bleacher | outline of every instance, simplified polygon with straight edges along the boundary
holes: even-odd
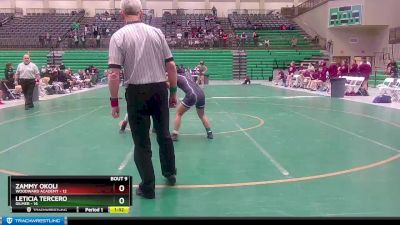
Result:
[[[39,39],[39,35],[43,35],[45,36],[47,32],[51,35],[53,41],[59,36],[63,35],[70,30],[72,24],[82,18],[83,14],[68,15],[60,14],[41,14],[37,15],[29,15],[21,17],[17,17],[0,27],[0,48],[24,47],[35,48],[40,47]]]
[[[254,27],[256,27],[260,29],[270,29],[274,30],[279,29],[280,26],[284,24],[287,26],[291,25],[294,26],[295,24],[291,22],[291,21],[287,19],[282,17],[278,17],[274,15],[258,14],[229,14],[228,17],[230,21],[233,28],[236,29],[254,29]]]
[[[210,20],[206,25],[205,20],[206,15],[212,17],[212,13],[196,14],[179,14],[181,13],[176,14],[165,12],[161,19],[161,27],[159,27],[167,37],[176,37],[177,30],[189,30],[193,27],[200,27],[208,29],[206,30],[213,29],[217,26],[217,18]],[[190,21],[190,24],[187,22]]]
[[[177,66],[182,64],[186,67],[193,68],[199,64],[199,61],[203,60],[208,68],[207,74],[211,80],[232,80],[232,54],[230,51],[208,50],[177,50],[172,52]],[[101,75],[103,75],[103,71],[108,67],[107,61],[108,57],[108,51],[91,51],[79,50],[77,51],[66,51],[63,57],[64,64],[67,68],[70,67],[74,72],[92,65],[96,66],[99,70]]]
[[[3,72],[6,64],[8,63],[12,63],[15,70],[17,69],[18,64],[22,62],[23,61],[22,59],[24,54],[28,53],[27,51],[0,51],[0,65],[2,69],[2,73]],[[31,56],[31,61],[36,64],[39,68],[43,65],[47,65],[47,57],[48,51],[33,51],[29,52],[30,56]]]
[[[303,50],[299,51],[295,50],[271,50],[267,51],[263,50],[247,50],[247,75],[249,75],[251,79],[261,80],[267,79],[273,75],[273,70],[278,68],[287,69],[287,68],[291,61],[299,62],[305,59],[311,58],[313,56],[320,56],[323,54],[318,50]]]
[[[86,68],[91,65],[95,66],[99,71],[99,78],[101,79],[104,74],[104,69],[105,71],[108,67],[108,51],[81,50],[76,50],[78,51],[66,51],[63,56],[63,62],[66,67],[67,68],[71,68],[74,73],[78,72],[78,70],[82,70]]]
[[[304,48],[311,48],[310,42],[304,39],[304,34],[299,30],[261,30],[255,30],[259,36],[259,46],[254,46],[253,35],[254,30],[235,30],[235,33],[240,36],[244,31],[247,36],[245,47],[254,47],[265,48],[263,42],[265,40],[270,40],[270,48],[276,49],[291,48],[291,42],[292,38],[298,38],[297,47]]]
[[[232,55],[231,51],[223,50],[177,50],[172,52],[177,66],[182,64],[186,67],[193,68],[198,65],[201,60],[205,62],[205,64],[208,68],[206,75],[208,75],[210,80],[232,80]]]

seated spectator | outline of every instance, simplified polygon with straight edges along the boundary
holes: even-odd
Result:
[[[393,58],[387,66],[387,74],[388,74],[390,78],[398,78],[398,67],[396,62]]]
[[[296,38],[292,38],[291,41],[291,46],[292,48],[296,48],[297,47],[298,39]]]
[[[296,62],[292,61],[289,66],[288,71],[288,77],[287,75],[288,85],[289,87],[293,87],[293,78],[295,71],[296,73],[296,68],[295,63]]]
[[[264,40],[264,44],[266,49],[268,49],[270,46],[270,41],[271,40],[268,39]]]
[[[4,91],[0,90],[0,105],[1,105],[5,104],[2,102],[3,98],[3,92]]]
[[[258,47],[258,42],[259,36],[255,30],[253,33],[253,39],[255,47]]]
[[[277,78],[275,80],[275,85],[279,85],[284,86],[286,87],[286,83],[287,77],[284,72],[283,70],[279,70],[278,75],[277,73]]]
[[[244,82],[242,84],[246,85],[247,84],[251,84],[251,82],[249,76],[246,75]]]

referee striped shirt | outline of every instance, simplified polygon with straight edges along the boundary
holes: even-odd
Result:
[[[18,76],[19,74],[19,79],[35,79],[37,74],[38,75],[40,75],[38,67],[33,63],[31,62],[28,64],[20,63],[17,68],[16,73]]]
[[[132,84],[144,84],[165,82],[166,78],[165,74],[166,70],[165,63],[173,60],[172,54],[161,30],[145,24],[141,22],[134,22],[126,25],[113,34],[110,40],[109,51],[109,57],[108,62],[110,68],[119,68],[123,67],[124,71],[124,76],[125,86]]]

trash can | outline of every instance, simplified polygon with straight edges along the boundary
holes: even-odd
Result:
[[[209,84],[209,75],[204,75],[204,84],[207,85]]]
[[[33,101],[35,102],[39,101],[39,90],[38,85],[35,85],[33,93]]]
[[[346,79],[344,78],[335,78],[337,79],[332,79],[330,80],[331,84],[331,97],[336,98],[343,98],[345,94],[345,87]]]

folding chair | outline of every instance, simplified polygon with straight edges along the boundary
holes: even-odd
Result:
[[[353,86],[353,91],[354,93],[358,93],[358,92],[361,87],[362,83],[363,83],[365,78],[363,77],[355,77],[355,82]]]
[[[6,82],[1,81],[1,82],[5,87],[6,88],[8,93],[5,93],[8,95],[14,99],[14,100],[18,98],[16,96],[17,94],[15,90],[16,89],[12,89],[7,86]]]
[[[387,93],[386,92],[388,87],[389,89],[390,85],[394,83],[394,78],[386,78],[383,82],[382,84],[377,85],[377,87],[379,91],[379,95]]]

